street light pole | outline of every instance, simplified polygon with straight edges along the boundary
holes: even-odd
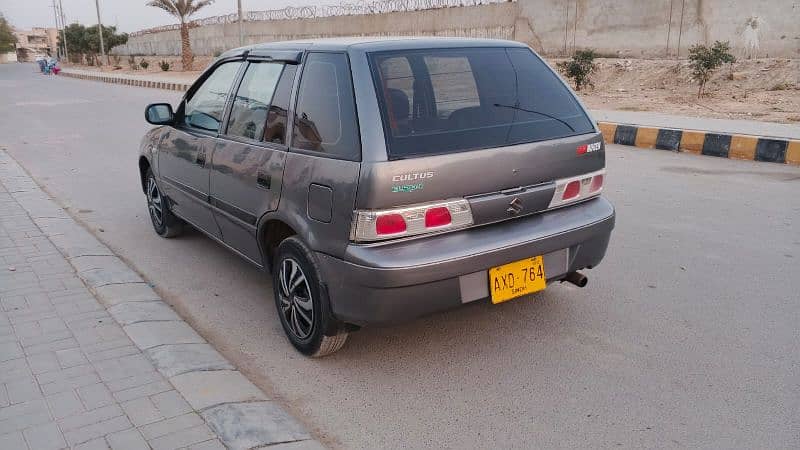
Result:
[[[242,1],[241,0],[237,0],[238,8],[238,20],[239,40],[240,46],[244,46],[243,16],[242,3]]]
[[[101,21],[100,9],[99,4],[99,0],[95,0],[96,6],[97,15],[98,23],[98,31],[100,47],[101,54],[101,58],[106,56],[106,63],[110,65],[110,60],[105,53],[103,35],[103,29]]]

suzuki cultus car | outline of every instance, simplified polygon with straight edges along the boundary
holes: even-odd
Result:
[[[272,275],[276,308],[289,341],[304,355],[321,356],[340,349],[349,332],[364,326],[395,323],[478,300],[500,303],[545,289],[556,280],[584,286],[587,278],[577,271],[594,267],[603,259],[614,224],[615,210],[603,197],[605,151],[601,133],[568,86],[528,46],[512,41],[438,38],[355,38],[262,44],[229,51],[217,59],[192,86],[175,110],[167,103],[148,105],[145,119],[156,126],[143,139],[138,167],[155,232],[164,237],[176,237],[187,223]]]

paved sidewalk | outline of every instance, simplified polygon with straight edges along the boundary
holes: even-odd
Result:
[[[0,449],[178,449],[252,448],[270,445],[270,449],[322,449],[299,424],[240,374],[236,369],[197,334],[133,271],[77,223],[43,192],[12,158],[0,148]]]

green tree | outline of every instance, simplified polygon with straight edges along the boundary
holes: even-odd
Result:
[[[73,60],[77,62],[80,54],[88,54],[88,45],[86,41],[86,28],[82,25],[77,23],[73,23],[64,28],[64,35],[66,36],[67,46],[71,54]],[[63,46],[63,40],[62,35],[58,35],[58,42],[59,46]]]
[[[715,71],[721,66],[726,63],[733,64],[736,60],[734,56],[730,53],[730,46],[728,41],[717,41],[710,47],[700,44],[693,45],[689,50],[689,58],[694,78],[697,82],[699,86],[698,91],[698,97],[702,97],[705,93],[705,86]]]
[[[64,32],[67,42],[67,46],[70,52],[71,59],[76,62],[81,59],[81,55],[85,55],[88,63],[93,64],[99,63],[97,56],[100,49],[98,30],[96,25],[87,27],[78,23],[74,23],[64,28]],[[117,33],[115,26],[103,26],[103,38],[106,46],[109,50],[115,46],[125,44],[129,36],[125,33]],[[59,34],[59,45],[62,45],[62,36]]]
[[[13,33],[10,25],[2,14],[0,14],[0,52],[10,52],[14,51],[17,40]]]
[[[189,34],[189,17],[196,13],[201,9],[213,3],[213,0],[154,0],[147,2],[147,5],[161,9],[172,15],[180,20],[181,49],[183,70],[192,70],[193,56],[190,43]]]
[[[566,76],[574,81],[576,91],[580,91],[584,86],[593,86],[590,78],[591,74],[597,70],[597,65],[593,63],[597,55],[593,49],[586,50],[579,50],[574,53],[571,60],[558,63],[558,67]]]

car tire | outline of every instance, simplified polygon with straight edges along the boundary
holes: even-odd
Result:
[[[311,252],[301,240],[296,237],[290,237],[279,243],[272,272],[274,297],[278,315],[286,335],[293,346],[302,354],[312,357],[322,357],[338,351],[345,344],[348,334],[344,325],[333,317],[326,289],[321,279],[320,271]]]
[[[152,170],[148,169],[146,175],[145,182],[145,186],[148,208],[152,224],[156,233],[160,236],[166,238],[171,238],[180,235],[183,231],[184,222],[173,214],[170,209],[168,199],[164,196],[159,188]]]

